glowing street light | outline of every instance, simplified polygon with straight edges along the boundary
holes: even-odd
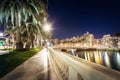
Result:
[[[46,23],[44,26],[44,30],[47,31],[51,31],[52,30],[51,26],[53,26],[49,23]]]
[[[0,36],[3,36],[3,33],[0,32]]]
[[[50,39],[52,35],[51,31],[52,29],[52,24],[51,24],[47,22],[48,23],[46,23],[43,25],[43,29],[45,34],[44,35],[46,39],[45,42],[46,45],[49,46],[51,45],[50,40]]]

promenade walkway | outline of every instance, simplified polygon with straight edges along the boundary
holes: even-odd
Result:
[[[7,50],[0,50],[0,55],[6,54],[10,52]]]
[[[100,65],[89,62],[79,58],[73,56],[68,54],[65,54],[62,52],[57,51],[51,48],[46,49],[45,47],[43,50],[42,50],[37,54],[12,71],[6,75],[2,78],[0,80],[120,80],[120,72],[118,72],[114,70],[110,69]]]
[[[48,51],[45,49],[43,49],[43,50],[39,52],[39,53],[28,60],[21,65],[19,66],[15,69],[6,75],[2,78],[0,80],[50,80],[49,71],[49,65],[47,57]]]

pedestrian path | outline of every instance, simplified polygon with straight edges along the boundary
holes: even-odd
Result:
[[[44,49],[37,54],[25,62],[21,65],[19,66],[15,69],[6,75],[2,78],[0,80],[49,80],[49,78],[48,71],[49,73],[48,68],[48,61],[47,57],[48,51],[45,49]]]
[[[10,52],[7,50],[0,50],[0,55],[6,54]]]

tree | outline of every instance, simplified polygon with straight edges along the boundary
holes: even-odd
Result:
[[[21,49],[23,48],[23,45],[21,41],[21,34],[20,27],[23,25],[28,25],[30,23],[34,24],[40,27],[42,23],[42,22],[47,15],[46,9],[47,1],[48,0],[1,0],[0,3],[0,21],[5,23],[5,25],[7,28],[11,28],[12,29],[17,28],[15,32],[16,44],[16,49],[20,50]]]
[[[41,28],[40,30],[40,27],[36,25],[30,24],[29,25],[25,26],[27,25],[23,25],[21,28],[22,37],[22,41],[27,45],[25,45],[27,50],[28,49],[29,49],[32,44],[32,48],[34,48],[34,42],[35,44],[34,40],[37,38],[40,38],[41,37],[44,38],[43,32]],[[36,37],[38,36],[36,35],[40,35],[40,37]],[[41,39],[39,39],[39,40],[40,40]]]

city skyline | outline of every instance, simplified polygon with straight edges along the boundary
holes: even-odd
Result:
[[[103,37],[99,39],[98,39],[93,36],[95,35],[88,32],[87,32],[82,35],[78,36],[74,36],[70,38],[66,38],[61,40],[55,39],[51,40],[53,43],[55,48],[56,47],[71,47],[82,48],[86,48],[84,49],[88,48],[92,48],[103,49],[107,48],[111,49],[115,49],[116,47],[116,49],[120,48],[120,37],[118,37],[119,33],[114,36],[112,36],[109,34],[103,35]]]
[[[70,37],[62,38],[61,39],[57,38],[52,38],[55,39],[59,39],[60,40],[65,39],[69,39],[75,37],[79,37],[86,33],[89,33],[95,36],[93,37],[97,39],[102,39],[104,35],[108,35],[113,36],[117,33],[120,34],[119,32],[117,32],[113,34],[108,34],[110,33],[101,35],[101,37],[96,37],[95,34],[88,32],[90,31],[85,31],[87,32],[84,32],[79,35],[74,36],[74,35]]]
[[[83,1],[76,0],[72,1],[72,0],[67,1],[69,0],[62,1],[64,0],[55,1],[57,0],[52,0],[50,1],[49,2],[49,6],[48,10],[49,16],[48,21],[52,22],[53,24],[53,29],[54,27],[53,34],[53,38],[63,39],[64,38],[71,38],[69,37],[80,35],[86,32],[89,32],[94,34],[96,38],[100,38],[105,34],[109,34],[113,35],[114,33],[119,32],[120,28],[120,10],[119,12],[120,6],[120,1],[102,1],[104,0],[98,1],[93,0],[91,1],[87,1],[89,0]]]

